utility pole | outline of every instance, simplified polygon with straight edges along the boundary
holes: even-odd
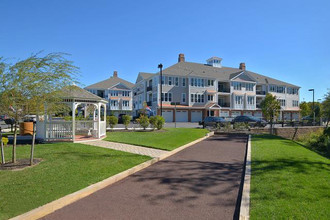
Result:
[[[163,85],[162,80],[162,71],[163,65],[160,63],[158,66],[158,67],[160,70],[160,116],[162,116],[162,83]]]

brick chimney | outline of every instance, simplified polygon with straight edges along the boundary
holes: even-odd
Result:
[[[114,71],[113,73],[113,77],[118,77],[118,75],[117,71]]]
[[[185,62],[185,58],[184,54],[180,53],[178,58],[178,62]]]
[[[244,70],[246,70],[246,66],[245,63],[240,63],[239,68],[239,69]]]

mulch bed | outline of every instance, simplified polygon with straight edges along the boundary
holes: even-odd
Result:
[[[30,166],[30,159],[20,159],[16,161],[16,163],[9,162],[5,164],[1,164],[0,166],[0,170],[21,170],[28,167],[32,167],[39,164],[42,160],[43,159],[37,158],[36,158],[32,161],[34,162],[32,166]]]

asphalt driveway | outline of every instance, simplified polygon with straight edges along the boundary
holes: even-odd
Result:
[[[57,211],[45,217],[44,219],[231,219],[236,218],[239,206],[237,202],[242,175],[247,138],[246,136],[239,136],[235,135],[225,136],[216,135],[190,147],[137,173]]]

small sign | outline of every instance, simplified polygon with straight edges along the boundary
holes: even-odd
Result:
[[[4,144],[6,146],[9,140],[7,139],[9,138],[3,137],[2,136],[2,141]]]

